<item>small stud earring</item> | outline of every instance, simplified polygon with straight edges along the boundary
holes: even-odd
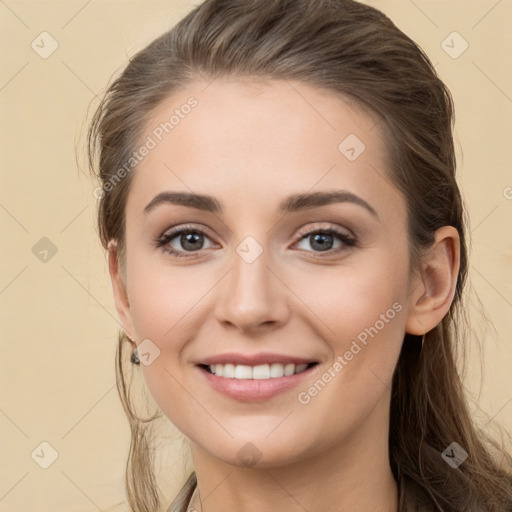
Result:
[[[135,348],[132,354],[131,358],[131,362],[134,364],[139,365],[140,363],[140,361],[138,355],[137,348]]]

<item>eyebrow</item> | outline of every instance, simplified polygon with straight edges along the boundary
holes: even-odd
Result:
[[[335,190],[331,191],[308,193],[300,193],[289,196],[280,203],[279,208],[279,213],[291,213],[331,204],[334,203],[352,203],[364,208],[369,212],[377,219],[379,219],[379,215],[373,207],[362,198],[347,190]],[[170,204],[179,205],[217,214],[222,214],[223,210],[222,204],[214,197],[207,195],[184,192],[177,192],[165,191],[156,195],[147,205],[144,209],[144,214],[148,213],[159,205],[164,204]]]

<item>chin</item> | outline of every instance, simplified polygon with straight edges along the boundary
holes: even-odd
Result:
[[[232,432],[234,438],[225,438],[217,440],[211,437],[200,443],[201,449],[207,452],[213,457],[227,464],[239,467],[254,468],[274,468],[286,466],[299,461],[312,455],[305,447],[304,437],[299,436],[295,439],[284,435],[279,436],[276,434],[271,441],[272,434],[268,437],[260,435],[251,437],[247,432],[239,436]]]

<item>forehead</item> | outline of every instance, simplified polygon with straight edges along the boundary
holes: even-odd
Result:
[[[249,205],[251,198],[264,197],[267,203],[271,197],[318,189],[346,188],[372,199],[374,203],[385,203],[385,194],[399,194],[390,184],[385,167],[385,145],[381,137],[377,116],[362,110],[353,99],[299,82],[217,78],[212,81],[196,82],[172,94],[150,114],[140,140],[140,145],[148,144],[151,148],[137,165],[128,201],[140,208],[163,189],[209,193],[213,191],[227,202],[242,201]]]

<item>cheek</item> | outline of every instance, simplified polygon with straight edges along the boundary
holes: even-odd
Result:
[[[353,264],[327,267],[311,266],[307,272],[296,269],[285,275],[286,282],[291,284],[296,295],[301,298],[306,308],[310,310],[310,317],[321,330],[321,335],[332,341],[333,349],[343,350],[348,342],[363,333],[377,322],[377,327],[385,337],[392,336],[403,328],[403,319],[399,312],[405,308],[405,297],[407,282],[407,267],[392,253],[386,254],[382,251],[376,251]]]
[[[404,330],[404,312],[402,278],[379,275],[370,271],[359,275],[353,274],[345,280],[319,279],[309,281],[308,306],[320,320],[315,322],[331,353],[332,359],[321,372],[298,390],[297,399],[297,417],[302,416],[312,432],[323,431],[325,443],[348,436],[359,428],[377,406],[386,403],[386,396],[391,387],[393,373],[399,356]],[[304,298],[307,290],[306,285],[302,291]]]
[[[298,403],[307,404],[308,411],[326,411],[334,403],[343,404],[342,420],[338,414],[318,413],[318,417],[330,417],[334,420],[330,426],[334,432],[339,428],[340,422],[365,417],[391,385],[392,378],[403,340],[405,321],[405,300],[408,278],[406,261],[402,255],[392,252],[376,251],[365,259],[364,264],[344,267],[319,268],[317,272],[310,272],[300,285],[293,287],[312,313],[308,316],[318,329],[318,337],[324,339],[330,351],[334,368],[317,376],[316,380],[301,389],[304,393]]]
[[[146,254],[134,248],[128,263],[128,296],[135,332],[140,340],[147,338],[156,340],[168,339],[166,340],[180,339],[174,332],[180,330],[183,323],[187,324],[187,316],[198,300],[198,289],[196,272],[191,270],[192,267],[172,268],[165,264],[165,257]]]
[[[198,412],[194,407],[194,402],[183,389],[188,387],[184,378],[183,354],[188,342],[196,337],[201,321],[197,316],[199,309],[196,304],[207,289],[205,284],[209,279],[197,280],[197,274],[188,267],[172,269],[163,263],[164,259],[139,255],[134,248],[128,267],[128,295],[133,323],[138,343],[148,340],[154,345],[149,345],[150,363],[140,365],[146,384],[153,398],[160,408],[179,430],[188,433],[190,426],[190,417]],[[142,362],[144,351],[139,350],[139,356]]]

